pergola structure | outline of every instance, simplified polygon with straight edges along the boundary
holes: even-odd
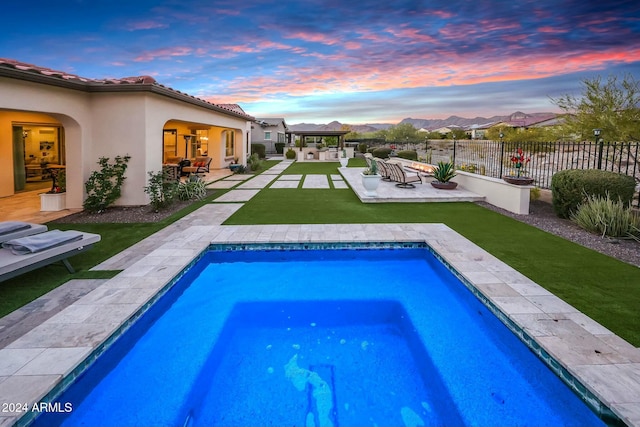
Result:
[[[299,151],[302,151],[303,146],[305,145],[304,142],[306,137],[338,137],[338,147],[343,150],[344,146],[344,136],[350,132],[349,130],[337,131],[326,130],[322,131],[310,131],[299,130],[297,131],[286,131],[287,143],[290,145],[295,139],[294,135],[299,136],[301,141]]]

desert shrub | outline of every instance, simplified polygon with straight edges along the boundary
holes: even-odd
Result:
[[[539,187],[535,187],[530,190],[530,201],[535,201],[539,199],[541,195],[541,190]]]
[[[635,181],[633,177],[612,172],[599,170],[564,170],[553,175],[551,183],[553,209],[560,218],[569,218],[585,200],[589,196],[598,196],[605,197],[608,193],[613,201],[620,200],[624,205],[629,205],[633,198],[635,187]]]
[[[397,152],[397,157],[403,158],[405,159],[417,161],[418,160],[418,156],[416,151],[414,150],[402,150]]]
[[[367,152],[368,145],[365,143],[361,143],[359,144],[358,145],[358,151],[363,154]]]
[[[285,157],[290,160],[292,160],[296,158],[296,153],[293,149],[289,148],[285,154]]]
[[[148,185],[144,187],[144,192],[148,194],[150,198],[150,203],[155,212],[157,212],[161,209],[171,205],[174,202],[178,185],[178,181],[171,179],[167,179],[167,175],[166,172],[161,171],[157,172],[148,172],[149,178]]]
[[[248,162],[248,166],[252,171],[256,171],[259,170],[262,165],[262,161],[257,153],[254,153],[249,157]]]
[[[458,169],[463,171],[473,173],[477,173],[478,168],[476,164],[468,163],[470,164],[464,163],[458,167]]]
[[[374,149],[372,153],[374,157],[384,159],[388,158],[392,150],[391,148],[381,147],[379,147]]]
[[[266,147],[264,144],[258,143],[254,143],[252,144],[251,145],[251,155],[256,154],[262,159],[266,158]]]
[[[87,197],[83,203],[84,209],[92,213],[97,213],[101,212],[116,201],[121,195],[121,188],[125,179],[125,174],[130,156],[116,156],[113,163],[109,163],[109,158],[101,157],[98,162],[100,168],[99,172],[94,170],[85,184],[85,189],[87,193]]]
[[[276,151],[276,153],[279,154],[283,154],[285,143],[276,143],[274,144]]]
[[[619,200],[613,200],[607,195],[604,197],[596,195],[590,195],[585,202],[578,207],[575,213],[571,214],[571,220],[577,223],[579,226],[588,231],[601,234],[602,236],[619,237],[640,237],[640,218],[632,211],[631,207]]]
[[[194,175],[196,177],[193,179],[189,179],[183,182],[180,182],[177,188],[177,195],[179,199],[184,201],[191,200],[200,200],[204,198],[207,194],[205,181]]]

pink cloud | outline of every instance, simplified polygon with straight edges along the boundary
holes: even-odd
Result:
[[[149,51],[143,52],[134,59],[134,61],[139,62],[143,62],[150,61],[158,59],[167,59],[173,57],[180,57],[187,56],[193,53],[193,49],[189,47],[176,46],[176,47],[163,48]]]
[[[137,21],[126,24],[125,28],[129,31],[148,30],[155,29],[168,28],[168,25],[161,22],[150,20],[145,20],[143,21]]]
[[[493,58],[468,57],[450,54],[451,61],[438,61],[436,66],[418,63],[417,58],[409,58],[406,63],[389,67],[364,61],[349,63],[347,57],[344,64],[326,69],[316,69],[312,67],[299,67],[295,69],[287,69],[275,74],[248,78],[240,77],[229,82],[228,88],[235,102],[255,102],[284,94],[291,96],[301,96],[325,93],[342,93],[375,91],[434,86],[469,85],[481,83],[538,79],[566,73],[603,68],[610,63],[631,62],[640,61],[640,48],[635,50],[615,50],[594,53],[586,52],[554,56],[544,55],[521,57],[497,56]]]

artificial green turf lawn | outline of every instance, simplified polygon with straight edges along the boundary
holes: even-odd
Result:
[[[0,318],[68,281],[72,279],[93,279],[113,277],[118,271],[87,271],[91,268],[156,232],[221,195],[227,191],[216,191],[213,195],[201,201],[195,202],[160,222],[154,223],[140,223],[126,224],[116,223],[68,224],[52,222],[47,224],[50,229],[58,229],[65,230],[72,229],[101,235],[101,240],[92,249],[70,258],[69,261],[77,273],[69,274],[65,267],[59,262],[30,272],[0,283]]]
[[[471,203],[361,203],[351,190],[265,189],[260,192],[224,223],[229,225],[252,224],[358,223],[444,223],[564,300],[636,346],[640,346],[640,285],[640,269],[492,211]],[[315,170],[311,163],[298,170],[314,170],[307,173],[324,173],[325,164]]]

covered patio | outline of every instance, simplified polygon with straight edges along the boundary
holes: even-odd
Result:
[[[288,131],[286,135],[289,146],[293,147],[298,139],[297,154],[297,160],[302,162],[307,161],[337,161],[341,155],[340,152],[346,149],[346,157],[350,158],[354,157],[354,151],[352,147],[345,148],[344,140],[344,136],[351,131],[337,131],[325,130],[319,131],[315,130],[299,131]],[[336,144],[327,144],[326,138],[335,139]],[[307,141],[313,137],[312,143]],[[318,144],[325,145],[319,148]]]

